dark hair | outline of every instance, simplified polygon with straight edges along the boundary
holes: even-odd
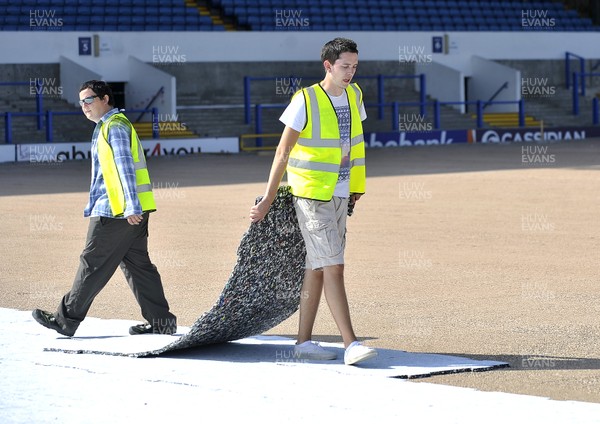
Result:
[[[333,65],[342,53],[348,52],[353,53],[358,53],[357,44],[353,41],[349,39],[343,38],[335,38],[324,45],[321,52],[321,62],[328,61]]]
[[[114,98],[112,90],[108,83],[104,81],[98,80],[89,80],[91,81],[84,82],[81,86],[79,92],[89,88],[97,95],[98,95],[101,100],[104,96],[108,95],[109,97],[108,103],[110,106],[114,106]]]

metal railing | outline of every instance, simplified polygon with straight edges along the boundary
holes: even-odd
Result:
[[[36,113],[35,116],[37,116],[37,129],[40,130],[43,128],[43,118],[42,114],[43,106],[43,85],[40,80],[36,79],[34,83],[30,82],[0,82],[0,86],[29,86],[30,88],[30,94],[35,94]],[[32,88],[35,93],[31,93]]]
[[[443,102],[436,100],[434,102],[434,129],[440,129],[441,106],[446,105],[467,105],[471,104],[476,105],[476,125],[477,129],[483,128],[484,124],[483,115],[484,117],[484,109],[487,105],[504,104],[518,104],[518,127],[525,127],[525,104],[523,99],[512,101],[490,101],[484,102],[480,100],[475,101],[453,102]]]
[[[164,86],[161,86],[146,106],[146,107],[142,109],[142,111],[138,117],[135,121],[135,122],[139,122],[143,117],[144,115],[150,111],[151,111],[151,107],[152,105],[160,95],[164,93]]]
[[[437,100],[426,102],[402,102],[396,101],[385,103],[379,103],[365,104],[365,107],[391,108],[391,131],[398,131],[400,120],[400,107],[403,106],[413,107],[418,106],[422,112],[427,110],[427,106],[432,107],[433,113],[433,128],[437,129],[441,129],[441,107],[447,105],[476,105],[476,127],[479,129],[484,127],[484,105],[515,104],[518,106],[518,123],[519,127],[525,127],[525,103],[523,99],[511,101],[484,101],[480,100],[474,101],[441,101]],[[263,110],[268,109],[284,109],[288,104],[255,104],[255,113],[254,132],[258,135],[262,134],[262,124]],[[257,138],[257,147],[262,146],[260,138]],[[427,115],[421,112],[421,117],[425,117]]]
[[[567,90],[571,87],[571,83],[570,79],[572,74],[571,69],[571,57],[575,58],[579,60],[579,65],[580,69],[579,72],[581,73],[585,71],[585,58],[576,54],[567,51],[565,54],[565,82]]]
[[[591,72],[585,72],[586,60],[585,58],[576,54],[567,51],[565,54],[565,80],[566,88],[572,90],[572,115],[580,115],[580,96],[586,96],[586,77],[596,77],[600,76],[600,73],[593,71],[600,66],[600,60],[592,66]],[[592,115],[592,121],[593,125],[598,125],[599,121],[598,113],[598,98],[593,98],[591,103]],[[571,60],[577,59],[579,63],[579,72],[571,72]]]
[[[244,76],[243,84],[244,86],[244,119],[246,124],[250,124],[251,120],[252,103],[251,98],[251,81],[259,81],[285,79],[290,80],[284,94],[291,95],[300,88],[300,81],[305,80],[318,81],[323,77],[308,77],[291,75],[284,77],[258,77]],[[384,115],[385,93],[385,80],[390,79],[419,79],[419,88],[420,104],[424,104],[426,100],[426,79],[425,74],[409,75],[385,75],[379,74],[377,75],[357,75],[353,79],[375,79],[377,82],[377,104],[382,105],[378,107],[378,119],[383,119]],[[426,115],[426,109],[421,110],[422,115]]]
[[[490,98],[490,99],[483,104],[483,108],[485,109],[489,104],[493,104],[492,103],[496,97],[500,94],[501,91],[508,88],[508,81],[507,81],[503,83],[498,89]]]
[[[585,85],[585,77],[600,76],[600,73],[573,72],[572,77],[573,82],[572,87],[572,109],[573,115],[580,115],[580,101],[579,96],[586,96]]]
[[[45,136],[47,144],[53,142],[54,117],[64,115],[81,115],[81,111],[54,111],[48,110],[42,113],[28,112],[5,112],[3,115],[5,122],[5,140],[6,144],[12,144],[13,140],[12,134],[13,118],[16,117],[37,117],[38,121],[41,119],[43,124],[41,128],[45,128]],[[159,139],[158,108],[151,108],[152,118],[152,139]],[[121,109],[124,113],[135,113],[144,111],[146,109],[129,109],[125,110]]]

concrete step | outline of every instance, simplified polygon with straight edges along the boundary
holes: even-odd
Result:
[[[525,109],[527,114],[533,116],[539,121],[543,121],[545,126],[588,126],[592,125],[592,115],[591,106],[592,96],[579,97],[580,105],[580,115],[572,115],[572,92],[562,87],[554,87],[554,94],[543,97],[534,97],[526,98],[525,103]],[[587,90],[591,93],[593,91]]]
[[[186,123],[175,121],[170,122],[158,122],[158,133],[160,138],[197,138],[198,136],[192,131],[190,129]],[[140,122],[133,124],[139,137],[142,139],[146,139],[153,138],[153,124],[150,122]]]

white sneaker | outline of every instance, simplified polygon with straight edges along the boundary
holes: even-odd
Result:
[[[346,365],[352,365],[371,358],[377,356],[377,352],[375,349],[362,345],[359,341],[354,341],[346,348],[344,356],[344,361]]]
[[[318,360],[332,360],[337,358],[336,353],[325,349],[318,344],[313,342],[309,340],[301,344],[294,346],[294,351],[295,357],[299,359]]]

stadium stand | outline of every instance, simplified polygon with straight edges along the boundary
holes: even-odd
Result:
[[[535,29],[536,25],[523,25],[523,19],[551,20],[553,29],[561,31],[594,31],[600,28],[592,22],[591,17],[581,16],[577,10],[567,7],[564,2],[549,1],[439,0],[372,0],[368,2],[353,0],[172,0],[107,0],[100,5],[92,0],[25,0],[16,5],[6,0],[0,0],[0,28],[10,31],[51,30],[74,31],[206,31],[247,30],[254,31],[299,30],[319,31],[326,30],[403,31],[516,31]],[[55,20],[56,25],[32,25],[32,21],[46,19],[51,23]],[[542,15],[527,15],[529,10]]]
[[[598,31],[600,27],[593,24],[590,11],[580,8],[576,10],[574,1],[407,0],[307,0],[105,0],[101,5],[91,0],[24,0],[18,3],[0,0],[0,29],[7,31],[55,30],[59,31],[286,31],[354,30],[375,31],[526,31],[522,19],[532,13],[539,19],[551,19],[552,25],[542,25],[546,31]],[[178,79],[177,96],[178,116],[187,126],[172,122],[160,129],[160,138],[196,136],[222,136],[255,132],[258,124],[244,122],[242,79],[244,75],[230,74],[230,69],[197,63],[186,63],[186,67],[163,65],[162,69]],[[541,119],[546,125],[589,125],[589,113],[576,116],[571,113],[572,91],[562,87],[563,61],[558,61],[542,74],[551,76],[548,86],[555,90],[550,97],[533,97],[526,99],[525,126],[538,126]],[[35,118],[17,115],[36,113],[29,86],[0,86],[0,129],[7,126],[3,113],[10,112],[15,115],[12,123],[13,142],[47,140],[43,129],[34,127]],[[56,112],[54,130],[56,141],[75,141],[88,129],[86,122],[68,115],[78,113],[79,109],[58,96],[45,96],[43,109]],[[420,100],[412,82],[406,80],[386,83],[386,101],[404,102],[399,112],[418,114],[419,106],[407,106]],[[191,74],[217,77],[227,72],[230,79],[238,82],[224,95],[214,91],[200,92],[196,84],[187,89],[183,83]],[[475,128],[475,118],[472,107],[464,114],[448,106],[442,106],[441,126],[446,129]],[[279,104],[287,101],[287,97],[274,93],[273,82],[253,85],[252,104]],[[518,126],[518,115],[485,113],[483,127]],[[277,108],[264,108],[262,132],[280,132]],[[393,111],[387,108],[382,119],[370,119],[367,125],[371,131],[390,131]],[[522,72],[523,77],[539,77],[539,68],[523,61],[506,64]],[[0,84],[23,80],[15,76],[20,72],[7,65]],[[60,77],[59,65],[44,67],[43,75],[58,81]],[[361,76],[385,74],[385,70],[361,64]],[[138,131],[151,138],[152,126],[149,122],[138,122]],[[271,75],[290,75],[290,69],[285,63],[279,68],[270,70]],[[368,93],[377,93],[377,88],[370,79],[360,83]],[[415,76],[414,65],[408,64],[400,72]],[[256,77],[263,75],[261,63],[253,63]],[[377,117],[377,107],[367,104],[369,116]],[[426,89],[429,112],[434,99]],[[589,61],[589,69],[593,73],[600,65]],[[6,142],[6,131],[0,131],[0,143]],[[32,20],[46,20],[44,25],[31,25]],[[303,72],[299,75],[315,75],[319,69]],[[589,95],[581,100],[589,104]],[[369,102],[374,103],[376,99],[372,95]]]
[[[2,29],[10,31],[50,30],[73,31],[223,31],[233,27],[225,24],[218,16],[212,16],[206,7],[199,6],[194,2],[151,0],[107,0],[101,3],[90,0],[24,0],[18,6],[5,0],[0,0],[0,24]],[[36,25],[36,20],[42,23],[45,18],[46,25]]]

